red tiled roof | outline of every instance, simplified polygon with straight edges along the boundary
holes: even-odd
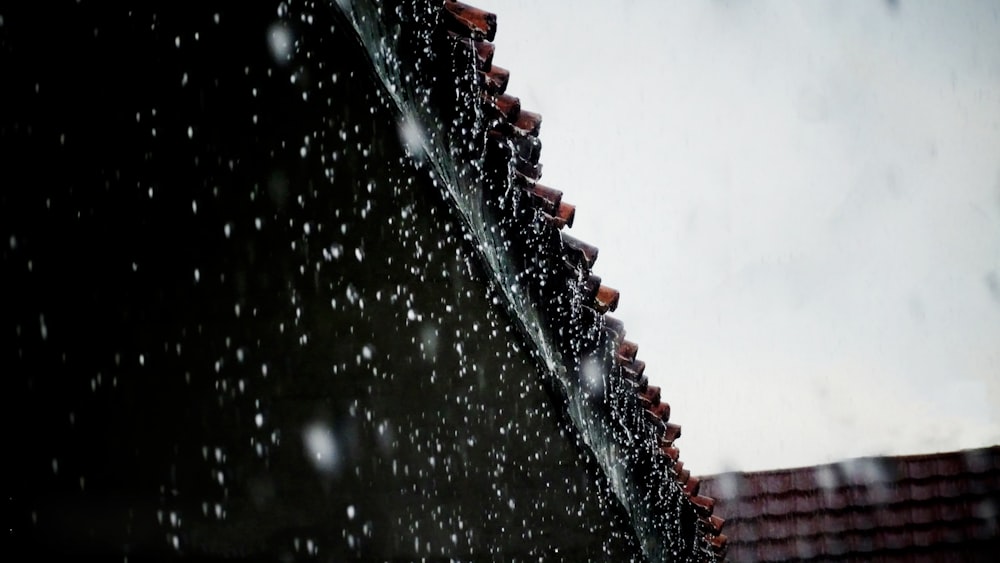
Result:
[[[648,450],[661,457],[666,470],[633,478],[657,483],[651,489],[678,488],[688,500],[685,511],[697,515],[698,551],[708,558],[725,553],[725,536],[720,534],[723,519],[712,516],[714,499],[699,495],[699,481],[684,469],[674,442],[681,434],[681,426],[669,422],[670,406],[661,399],[661,388],[650,386],[644,372],[646,363],[635,358],[639,347],[625,338],[623,322],[605,314],[617,308],[620,296],[617,290],[605,285],[592,271],[598,255],[598,248],[565,233],[564,228],[572,227],[576,209],[562,199],[563,193],[539,183],[543,167],[539,162],[541,144],[537,138],[542,120],[541,115],[522,109],[519,99],[506,93],[510,72],[492,64],[495,48],[491,42],[496,34],[496,16],[460,2],[445,0],[441,18],[452,39],[473,53],[480,79],[482,109],[487,118],[487,139],[501,143],[509,143],[514,185],[519,186],[526,197],[521,198],[537,213],[548,228],[558,231],[565,260],[576,269],[575,276],[581,280],[577,295],[569,298],[581,298],[585,308],[589,308],[597,320],[596,325],[612,344],[616,361],[607,377],[621,378],[634,394],[639,423],[650,429],[652,437]],[[562,327],[549,327],[555,332],[563,332]]]
[[[784,561],[792,559],[914,561],[996,561],[1000,553],[1000,445],[988,448],[939,454],[896,457],[862,458],[822,466],[746,473],[731,473],[702,478],[702,490],[716,499],[716,511],[727,518],[728,552],[731,561]]]

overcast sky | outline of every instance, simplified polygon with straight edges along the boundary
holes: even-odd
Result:
[[[512,71],[509,92],[542,116],[542,183],[564,191],[566,200],[579,206],[572,234],[601,248],[595,272],[623,294],[617,313],[672,409],[672,420],[683,426],[682,457],[695,474],[808,465],[865,455],[923,453],[1000,444],[1000,85],[1000,2],[856,2],[477,0],[473,4],[498,14],[495,63]]]

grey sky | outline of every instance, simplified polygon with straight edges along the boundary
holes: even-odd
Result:
[[[629,2],[481,0],[473,4],[498,13],[496,64],[511,70],[510,93],[521,98],[523,107],[543,114],[543,183],[562,190],[579,209],[573,234],[601,248],[595,271],[622,293],[620,317],[683,430],[682,456],[695,473],[813,464],[861,455],[919,453],[1000,443],[1000,221],[1000,2]]]

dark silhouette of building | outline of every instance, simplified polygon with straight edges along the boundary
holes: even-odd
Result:
[[[0,57],[6,101],[0,109],[0,151],[4,160],[0,210],[6,238],[0,259],[5,288],[3,366],[12,476],[8,478],[9,549],[20,557],[149,560],[698,560],[715,558],[725,543],[709,497],[701,496],[672,443],[680,434],[619,322],[607,316],[619,297],[592,272],[597,249],[563,233],[575,214],[558,192],[539,184],[539,118],[504,93],[507,73],[491,63],[496,17],[455,2],[237,4],[152,2],[130,6],[85,2],[11,4],[0,10]]]

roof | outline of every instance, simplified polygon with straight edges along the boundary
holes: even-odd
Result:
[[[886,561],[994,560],[1000,544],[1000,445],[986,448],[926,455],[860,458],[826,465],[769,471],[725,474],[702,478],[702,490],[717,499],[717,510],[727,515],[728,554],[731,561],[843,560]]]

